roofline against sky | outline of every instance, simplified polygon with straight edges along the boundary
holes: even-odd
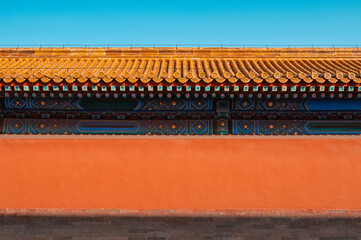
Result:
[[[70,57],[68,58],[77,57],[138,57],[157,58],[161,57],[170,58],[176,57],[181,58],[187,57],[218,58],[231,58],[235,57],[240,58],[309,58],[361,58],[361,48],[186,48],[164,47],[159,47],[149,48],[145,47],[129,48],[120,48],[116,47],[112,48],[80,48],[74,47],[70,48],[60,47],[56,48],[0,48],[0,57]]]

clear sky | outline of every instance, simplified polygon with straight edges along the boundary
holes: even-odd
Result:
[[[46,0],[0,0],[0,44],[153,44],[267,44],[271,45],[288,44],[296,45],[301,44],[340,44],[361,45],[361,0],[170,0],[166,1],[160,0]]]

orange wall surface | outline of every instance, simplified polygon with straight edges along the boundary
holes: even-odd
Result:
[[[316,209],[361,209],[361,139],[191,139],[20,139],[5,139],[0,139],[0,208],[23,209],[28,208],[107,209]]]

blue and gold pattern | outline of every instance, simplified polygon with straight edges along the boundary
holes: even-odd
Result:
[[[187,98],[171,96],[170,95],[156,98],[102,98],[98,99],[70,97],[59,98],[33,97],[6,97],[0,99],[0,123],[2,134],[89,134],[172,135],[208,135],[213,134],[220,135],[224,134],[243,135],[308,135],[331,134],[361,134],[361,99],[279,98],[264,98],[257,96],[228,99],[205,97],[199,95]]]
[[[61,135],[73,133],[75,128],[72,121],[67,119],[36,119],[32,120],[28,120],[29,126],[29,133],[32,134],[59,134]]]
[[[304,105],[305,100],[299,99],[259,99],[257,103],[257,110],[273,111],[277,110],[278,111],[289,111],[302,110],[306,110],[306,108]]]
[[[187,100],[187,110],[212,110],[212,99],[197,98],[195,99]],[[190,101],[190,105],[189,103]]]
[[[28,133],[29,126],[28,125],[28,121],[23,119],[14,119],[11,121],[5,121],[4,128],[9,130],[3,132],[6,133],[17,134]]]
[[[256,101],[255,99],[245,98],[243,99],[238,99],[235,101],[235,105],[234,110],[246,111],[251,110],[255,110],[256,106]]]
[[[2,130],[2,134],[74,134],[123,134],[156,135],[184,135],[188,134],[193,135],[208,135],[213,133],[212,122],[211,120],[140,120],[136,121],[132,120],[85,120],[53,119],[5,119],[5,123]]]
[[[301,120],[234,120],[232,122],[232,134],[239,135],[305,135],[346,134],[361,134],[361,121],[354,121],[342,120],[338,121],[332,120],[309,120],[307,121]]]
[[[216,134],[218,135],[229,134],[228,127],[228,122],[230,122],[226,119],[219,119],[217,120],[216,121]]]
[[[188,134],[195,135],[208,135],[213,134],[212,127],[212,121],[210,120],[194,120],[192,121],[188,121],[189,127],[190,125]]]
[[[213,100],[211,99],[198,98],[188,99],[96,99],[98,100],[90,99],[64,98],[37,98],[27,97],[25,98],[5,98],[5,105],[6,109],[18,109],[16,110],[24,109],[24,110],[28,109],[61,110],[90,110],[99,109],[108,110],[141,111],[174,111],[191,110],[193,111],[212,110],[212,106]]]
[[[141,111],[205,111],[213,110],[213,104],[216,100],[209,98],[193,98],[187,99],[179,98],[131,99],[88,99],[84,98],[80,99],[76,98],[43,98],[21,97],[4,97],[5,109],[10,109],[19,110],[23,109],[66,110],[88,110],[101,109],[108,110]],[[287,99],[263,98],[259,99],[251,98],[234,99],[231,110],[240,111],[293,111],[308,110],[312,111],[323,110],[361,110],[361,99]],[[115,110],[113,106],[118,106]]]
[[[182,99],[156,99],[152,100],[144,101],[139,101],[139,104],[135,110],[140,111],[138,110],[152,111],[169,110],[167,111],[185,110],[186,106],[186,101]]]
[[[224,119],[220,120],[81,120],[57,119],[4,119],[2,134],[79,134],[128,134],[132,135],[136,134],[141,135],[194,135],[229,134],[228,129],[229,124],[231,124],[232,134],[235,135],[309,135],[332,134],[361,134],[361,121],[335,120],[310,120],[306,121],[302,120],[233,120],[229,121]],[[216,129],[212,128],[215,121]]]
[[[256,121],[244,120],[234,120],[233,122],[232,120],[233,130],[233,134],[249,135],[256,134],[256,133],[255,129],[254,124]]]
[[[295,135],[304,134],[308,132],[304,130],[302,126],[304,122],[303,121],[295,120],[269,120],[265,121],[258,121],[259,127],[259,133],[263,135]]]
[[[59,110],[80,110],[84,109],[79,105],[79,99],[71,99],[51,98],[5,98],[5,107],[8,109],[36,109]]]

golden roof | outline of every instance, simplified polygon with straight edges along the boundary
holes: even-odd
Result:
[[[289,48],[267,49],[232,48],[93,48],[89,49],[79,48],[47,48],[43,49],[25,48],[18,49],[12,48],[2,48],[0,52],[0,82],[9,83],[37,82],[48,83],[84,83],[88,82],[97,83],[109,83],[113,82],[133,84],[137,82],[146,83],[152,82],[159,83],[208,83],[212,84],[229,83],[307,83],[322,83],[326,82],[333,83],[361,83],[361,50],[354,48]]]

